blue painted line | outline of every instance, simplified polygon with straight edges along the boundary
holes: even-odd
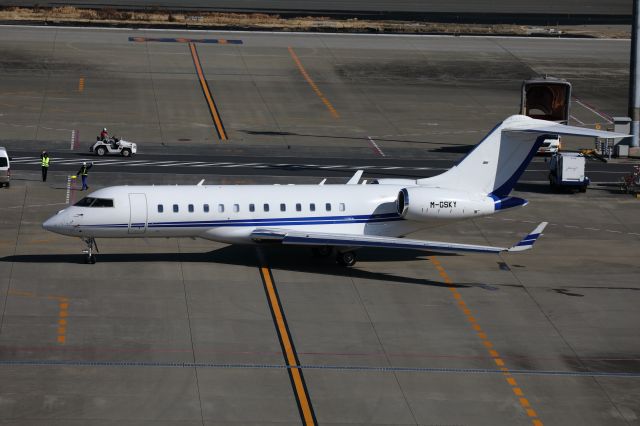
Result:
[[[175,43],[192,43],[215,44],[234,44],[236,45],[243,44],[243,41],[238,39],[203,39],[181,38],[161,38],[139,37],[129,37],[129,42],[152,42]]]
[[[503,371],[498,369],[462,368],[399,367],[387,366],[360,366],[338,365],[298,365],[290,366],[283,364],[251,364],[229,363],[212,363],[202,362],[198,363],[184,362],[155,362],[133,361],[88,361],[66,360],[1,360],[0,366],[59,366],[98,367],[144,367],[167,368],[208,368],[231,369],[274,369],[283,370],[295,368],[323,370],[352,371],[397,372],[442,373],[481,374],[495,374],[504,375]],[[572,371],[542,370],[509,370],[510,374],[544,376],[597,377],[640,378],[640,372]]]
[[[314,225],[337,224],[372,223],[405,220],[394,212],[388,214],[345,216],[308,217],[294,218],[296,217],[285,218],[257,219],[222,220],[210,221],[191,221],[169,222],[149,222],[148,228],[170,228],[193,227],[221,227],[242,226],[247,227],[264,226],[269,227],[287,225]],[[100,228],[116,228],[129,227],[128,223],[123,224],[111,224],[85,225],[85,227]]]

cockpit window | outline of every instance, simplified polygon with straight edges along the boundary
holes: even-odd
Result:
[[[75,206],[84,207],[114,207],[113,199],[105,199],[90,197],[85,197],[76,203]]]

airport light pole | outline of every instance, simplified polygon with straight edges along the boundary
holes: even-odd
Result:
[[[631,119],[631,130],[632,136],[631,143],[631,147],[639,147],[640,119],[640,89],[639,84],[640,70],[638,66],[639,54],[639,50],[638,37],[640,29],[640,15],[639,10],[640,4],[640,0],[633,0],[633,11],[632,34],[630,78],[629,85],[629,105],[628,112]]]

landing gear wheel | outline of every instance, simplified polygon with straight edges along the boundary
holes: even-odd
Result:
[[[338,252],[336,258],[337,263],[343,266],[351,266],[355,265],[356,261],[356,256],[355,252],[351,251],[346,251],[348,252]]]
[[[106,148],[103,146],[101,146],[96,149],[96,154],[99,156],[104,156],[106,153]]]
[[[321,246],[317,247],[313,247],[312,249],[312,253],[314,257],[324,258],[329,256],[333,253],[333,248],[330,246]]]
[[[85,263],[90,264],[95,264],[96,262],[96,256],[92,254],[93,255],[87,255],[85,259]]]
[[[122,150],[121,155],[124,157],[130,157],[131,155],[131,150],[125,148],[125,149]]]

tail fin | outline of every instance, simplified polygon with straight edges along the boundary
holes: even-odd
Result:
[[[499,124],[455,166],[443,174],[434,177],[417,180],[418,185],[441,187],[451,189],[464,189],[468,191],[494,195],[500,198],[507,197],[539,148],[543,141],[551,135],[569,135],[608,138],[621,138],[627,135],[564,125],[549,121],[534,119],[521,115],[514,115]]]

